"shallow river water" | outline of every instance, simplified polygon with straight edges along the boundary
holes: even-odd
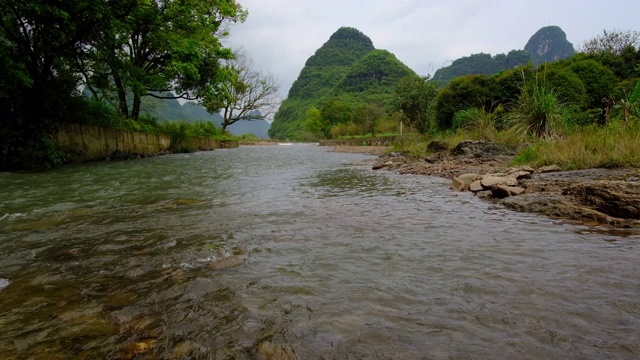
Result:
[[[613,231],[552,221],[535,215],[516,213],[478,200],[467,193],[452,193],[443,179],[371,171],[368,155],[328,153],[324,147],[295,145],[254,147],[128,161],[71,166],[48,172],[32,174],[0,173],[0,352],[2,359],[211,359],[296,358],[307,359],[640,359],[640,235],[632,231]],[[231,266],[214,266],[224,259],[232,259]]]

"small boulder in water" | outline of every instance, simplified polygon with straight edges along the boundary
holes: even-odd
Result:
[[[0,279],[0,291],[7,287],[10,284],[9,280],[1,278]]]
[[[243,258],[237,255],[233,255],[228,257],[217,260],[213,260],[209,262],[207,266],[208,266],[209,269],[217,270],[237,266],[243,263]]]

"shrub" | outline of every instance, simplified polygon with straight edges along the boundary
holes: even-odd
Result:
[[[557,130],[563,118],[564,105],[559,101],[549,87],[543,83],[539,83],[536,78],[536,81],[522,87],[521,93],[515,107],[508,116],[515,131],[520,134],[523,138],[530,135],[540,138],[553,138],[557,136]]]

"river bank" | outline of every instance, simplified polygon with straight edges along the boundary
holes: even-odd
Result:
[[[509,166],[515,154],[511,149],[484,142],[462,142],[468,144],[452,151],[443,151],[422,159],[415,159],[396,153],[389,153],[380,156],[373,166],[374,170],[394,171],[400,174],[426,175],[446,178],[452,181],[451,189],[455,191],[471,191],[478,197],[504,206],[515,211],[541,214],[556,219],[572,220],[589,225],[603,225],[626,228],[640,228],[640,169],[631,167],[610,169],[601,168],[577,170],[564,170],[556,166],[533,168],[525,166]],[[359,151],[358,147],[336,147],[332,151],[378,153],[385,149],[371,149],[367,151]]]

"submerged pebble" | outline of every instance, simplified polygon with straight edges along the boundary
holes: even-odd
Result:
[[[9,280],[1,278],[0,279],[0,290],[2,290],[7,287],[10,283]]]

